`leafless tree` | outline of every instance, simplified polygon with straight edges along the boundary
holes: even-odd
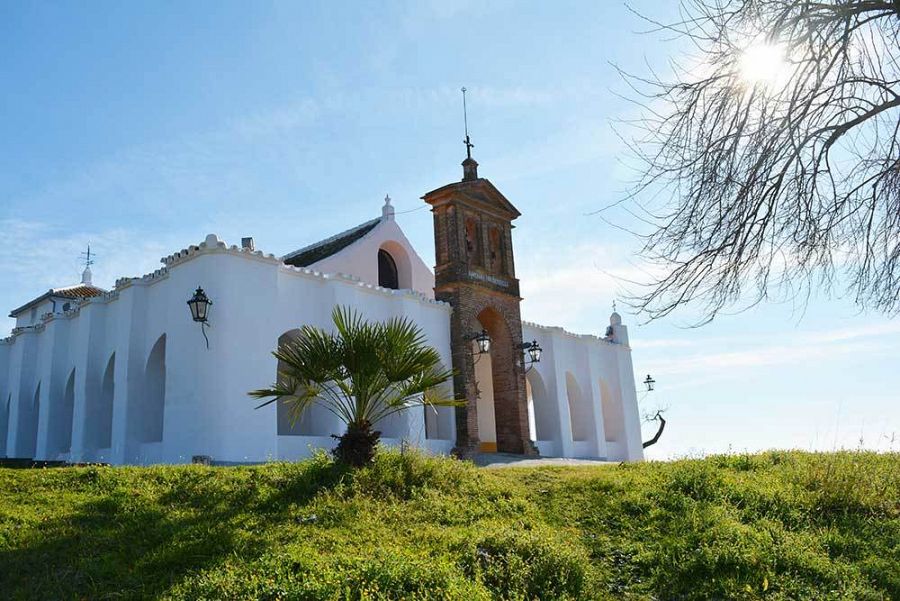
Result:
[[[672,65],[672,76],[623,74],[641,108],[641,116],[617,128],[640,160],[641,175],[631,194],[652,229],[645,239],[644,255],[661,266],[658,277],[632,301],[651,318],[663,317],[684,304],[698,307],[704,323],[725,309],[770,298],[808,299],[810,292],[848,293],[860,308],[877,310],[891,316],[900,312],[900,38],[900,0],[684,0],[677,23],[653,22],[653,30],[690,43],[690,55]],[[774,53],[782,56],[782,67],[762,79],[752,73]],[[754,57],[755,48],[768,49],[768,56]]]
[[[650,416],[645,417],[645,422],[650,422],[657,421],[659,425],[656,432],[652,438],[642,443],[643,448],[646,448],[655,444],[658,442],[664,430],[667,423],[663,416],[663,410],[659,409],[652,417]]]

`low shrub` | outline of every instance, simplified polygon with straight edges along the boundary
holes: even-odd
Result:
[[[578,545],[569,540],[561,539],[558,533],[544,529],[525,531],[518,529],[503,529],[467,541],[455,550],[463,570],[470,578],[485,585],[494,598],[525,600],[536,599],[589,599],[596,592],[589,586],[593,570],[586,552]]]

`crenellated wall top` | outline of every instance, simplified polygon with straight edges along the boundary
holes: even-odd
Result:
[[[408,298],[426,304],[444,307],[447,311],[451,311],[453,307],[448,303],[432,299],[417,291],[409,289],[390,289],[366,282],[354,275],[342,273],[326,273],[303,267],[299,267],[283,264],[280,269],[283,272],[321,280],[342,282],[386,296]]]
[[[435,300],[419,292],[410,289],[398,290],[385,288],[366,282],[355,276],[343,273],[327,273],[303,267],[297,267],[285,264],[273,254],[234,245],[229,246],[214,234],[210,234],[198,245],[193,245],[160,259],[164,266],[150,273],[137,277],[122,277],[116,281],[113,289],[98,296],[81,299],[73,304],[72,308],[66,311],[42,314],[40,322],[34,325],[14,328],[9,337],[0,339],[1,344],[12,344],[17,336],[24,333],[42,331],[48,323],[58,319],[70,319],[79,315],[82,308],[90,304],[106,304],[118,299],[122,291],[134,286],[147,286],[168,278],[171,268],[203,255],[210,254],[225,254],[275,265],[284,273],[322,281],[338,282],[364,289],[368,292],[396,298],[407,298],[423,304],[439,306],[449,312],[453,310],[449,303]]]
[[[158,277],[163,277],[172,267],[206,254],[226,254],[259,261],[271,264],[278,265],[282,272],[289,273],[304,277],[326,281],[335,281],[344,282],[377,293],[387,296],[409,298],[425,304],[442,306],[450,310],[450,304],[434,300],[419,292],[411,290],[396,290],[385,288],[366,282],[355,276],[343,273],[327,273],[303,267],[297,267],[285,264],[282,260],[273,254],[234,245],[229,246],[214,234],[209,234],[204,241],[198,245],[192,245],[160,260],[166,267],[154,273],[166,272]]]
[[[119,291],[135,285],[149,285],[158,281],[164,279],[168,276],[168,268],[164,267],[148,274],[138,277],[123,277],[116,280],[114,288],[115,291]]]
[[[224,253],[251,258],[278,265],[282,261],[272,254],[249,248],[245,248],[234,245],[229,246],[214,234],[210,234],[198,245],[191,245],[187,248],[162,258],[161,262],[168,268],[179,264],[201,255],[215,253]]]
[[[607,337],[601,337],[591,334],[579,334],[571,332],[559,326],[547,326],[527,321],[523,321],[523,328],[527,327],[542,331],[552,335],[558,335],[570,338],[603,344],[627,349],[631,350],[629,346],[618,343]]]

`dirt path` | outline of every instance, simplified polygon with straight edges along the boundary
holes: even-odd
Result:
[[[603,460],[544,457],[534,458],[525,458],[519,455],[495,453],[490,454],[479,454],[473,460],[479,467],[492,468],[527,467],[558,466],[598,465],[613,464],[619,463]]]

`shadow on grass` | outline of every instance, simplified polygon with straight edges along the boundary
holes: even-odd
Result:
[[[274,470],[245,469],[222,475],[220,470],[233,468],[188,468],[174,477],[161,477],[156,483],[151,475],[137,474],[129,485],[99,492],[70,512],[40,520],[26,532],[5,534],[0,521],[0,588],[4,599],[130,599],[158,597],[184,579],[233,555],[251,560],[261,556],[267,545],[262,531],[300,511],[320,493],[336,486],[346,471],[332,463],[312,462],[294,466],[286,465]],[[150,479],[149,492],[136,492],[142,478]]]

